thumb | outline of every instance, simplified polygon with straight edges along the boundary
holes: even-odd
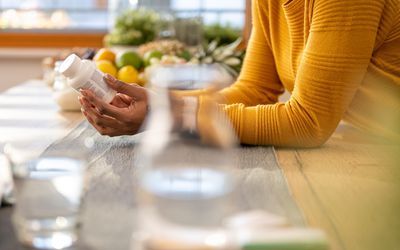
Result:
[[[114,77],[108,74],[106,74],[103,78],[106,83],[113,89],[117,91],[118,93],[122,93],[127,95],[137,100],[142,100],[146,98],[147,96],[146,90],[142,87],[138,85],[134,84],[128,84],[119,80],[118,80]]]

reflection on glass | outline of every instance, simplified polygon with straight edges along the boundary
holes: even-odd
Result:
[[[14,228],[18,238],[21,243],[28,246],[40,249],[60,249],[68,247],[74,244],[77,240],[77,229],[79,221],[79,213],[83,188],[85,167],[86,168],[84,149],[79,152],[73,150],[57,153],[49,153],[45,156],[38,156],[39,150],[33,150],[35,143],[29,144],[25,141],[7,143],[4,150],[13,175],[14,189],[14,193],[16,201],[13,217]],[[37,144],[41,143],[42,138],[37,138]]]
[[[224,245],[226,235],[221,230],[223,220],[235,211],[235,195],[237,187],[237,181],[235,177],[234,158],[237,141],[230,124],[220,122],[217,110],[213,110],[211,104],[208,113],[212,129],[219,130],[210,132],[219,137],[216,144],[209,144],[204,142],[201,135],[192,133],[175,125],[179,116],[180,105],[171,89],[193,89],[193,85],[200,89],[205,87],[211,88],[212,83],[219,83],[220,78],[213,74],[213,68],[194,68],[199,66],[186,68],[180,73],[171,73],[171,68],[156,68],[152,80],[151,112],[147,122],[146,130],[137,153],[138,182],[140,187],[139,198],[139,230],[143,238],[131,249],[171,249],[165,246],[177,246],[173,249],[191,249],[196,246]],[[179,81],[179,88],[175,85]]]

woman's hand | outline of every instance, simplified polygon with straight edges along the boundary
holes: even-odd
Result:
[[[145,88],[136,85],[132,85],[122,82],[107,74],[104,78],[105,81],[110,87],[118,92],[110,104],[107,103],[95,96],[93,92],[89,90],[81,90],[82,97],[79,100],[82,106],[82,112],[87,119],[100,134],[110,136],[129,135],[136,134],[140,128],[148,112],[148,94]]]

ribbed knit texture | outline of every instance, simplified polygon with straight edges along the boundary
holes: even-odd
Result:
[[[242,71],[236,83],[220,92],[225,101],[221,107],[229,116],[242,143],[246,144],[296,146],[304,147],[321,145],[329,138],[342,118],[346,119],[357,126],[393,139],[400,140],[400,0],[290,0],[285,2],[276,0],[253,0],[253,29]],[[277,103],[278,97],[285,89],[289,90],[292,95],[286,103]],[[205,117],[199,117],[198,123],[207,123]]]

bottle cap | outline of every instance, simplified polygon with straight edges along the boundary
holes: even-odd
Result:
[[[76,54],[72,54],[68,56],[61,65],[59,70],[60,74],[61,72],[65,77],[72,78],[78,73],[81,66],[81,60]]]

